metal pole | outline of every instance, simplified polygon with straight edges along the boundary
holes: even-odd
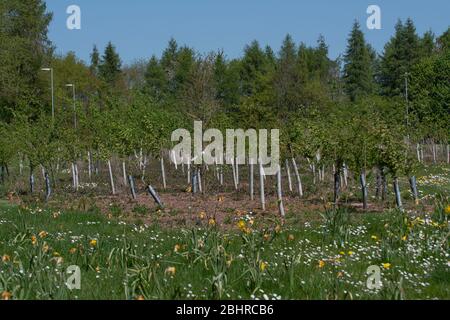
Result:
[[[54,75],[53,68],[51,68],[51,87],[52,103],[52,119],[54,122],[55,118],[55,114],[54,97]]]
[[[75,85],[72,86],[73,90],[73,103],[74,119],[74,125],[75,129],[77,129],[77,125],[76,108],[76,98],[75,89]]]

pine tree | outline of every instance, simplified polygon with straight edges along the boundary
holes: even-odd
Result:
[[[108,84],[112,86],[115,86],[120,78],[121,72],[121,62],[120,58],[111,42],[109,42],[102,57],[101,62],[99,66],[99,73],[102,79]]]
[[[98,75],[98,69],[100,61],[100,57],[99,52],[96,45],[94,45],[93,50],[90,56],[91,59],[90,70],[93,75]]]
[[[298,105],[298,101],[297,97],[298,91],[298,81],[296,65],[297,65],[297,48],[290,35],[286,35],[279,53],[279,57],[274,77],[274,86],[278,111],[286,113],[286,112],[295,110]]]
[[[352,101],[353,101],[362,96],[373,93],[374,83],[373,72],[372,67],[373,63],[368,45],[366,43],[363,32],[361,31],[359,23],[355,21],[349,38],[346,52],[344,58],[344,87],[345,91]]]
[[[265,53],[261,48],[258,42],[255,39],[251,44],[246,46],[244,50],[244,56],[241,61],[241,66],[240,75],[242,86],[242,95],[248,97],[263,92],[267,87],[269,81],[268,76],[268,70],[269,72],[268,64]]]
[[[437,51],[440,53],[442,53],[450,51],[450,26],[437,40]]]
[[[30,1],[12,0],[2,0],[0,6],[0,119],[8,119],[11,115],[11,111],[15,109],[21,104],[27,105],[26,112],[42,111],[42,104],[47,104],[50,111],[50,104],[48,82],[42,83],[39,78],[42,74],[41,68],[50,65],[53,52],[53,47],[47,35],[49,23],[52,19],[52,14],[47,12],[45,1],[37,0]]]
[[[433,52],[435,48],[435,36],[434,34],[431,30],[426,32],[420,40],[421,56],[422,57],[428,57],[433,54]]]
[[[162,98],[165,92],[167,85],[166,73],[165,73],[163,68],[157,58],[153,55],[148,63],[145,75],[145,90],[152,96],[158,99]]]
[[[408,19],[404,25],[400,20],[395,27],[396,31],[392,39],[386,44],[381,62],[381,81],[383,93],[389,96],[394,96],[403,95],[405,91],[405,75],[410,72],[412,66],[418,62],[420,58],[420,40],[415,28],[412,20]]]

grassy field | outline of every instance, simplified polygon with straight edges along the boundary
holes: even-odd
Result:
[[[448,245],[450,207],[448,198],[439,195],[449,190],[449,170],[445,168],[427,168],[418,178],[422,201],[435,203],[433,210],[426,206],[403,212],[396,210],[364,213],[350,209],[290,212],[284,224],[276,218],[264,218],[242,210],[232,212],[225,228],[217,223],[208,212],[198,212],[196,227],[169,228],[155,219],[151,220],[112,215],[106,215],[98,211],[83,212],[48,208],[34,204],[16,206],[5,200],[0,201],[0,291],[1,299],[450,299],[450,260]],[[81,290],[69,290],[65,283],[70,274],[66,273],[67,267],[77,265],[81,271]],[[367,269],[371,266],[378,266],[381,271],[382,288],[369,290]]]

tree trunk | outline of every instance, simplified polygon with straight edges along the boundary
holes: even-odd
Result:
[[[382,167],[380,172],[381,174],[382,191],[381,195],[382,199],[383,202],[387,200],[388,192],[388,186],[386,174],[384,167],[383,169]]]
[[[45,174],[45,179],[46,195],[46,201],[48,201],[50,197],[52,192],[51,187],[51,185],[49,175],[46,171]]]
[[[88,162],[88,175],[90,181],[92,177],[92,164],[91,153],[89,150],[87,154]]]
[[[334,203],[335,207],[338,207],[339,203],[340,194],[341,180],[340,182],[341,176],[341,167],[343,167],[339,164],[337,164],[336,167],[336,169],[334,173]]]
[[[377,167],[376,170],[376,199],[379,200],[382,196],[382,191],[383,187],[382,184],[382,180],[381,169]]]
[[[30,193],[33,194],[34,192],[34,183],[35,181],[33,171],[34,170],[33,165],[30,164],[30,174],[29,178],[30,188]]]

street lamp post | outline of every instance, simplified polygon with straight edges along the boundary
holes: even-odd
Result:
[[[42,68],[41,70],[43,71],[50,72],[51,78],[51,91],[52,109],[52,119],[54,122],[55,114],[54,97],[54,77],[53,68]]]
[[[405,90],[406,108],[406,123],[408,129],[409,127],[409,100],[408,83],[408,78],[409,74],[407,71],[405,74]]]
[[[73,104],[74,120],[74,126],[75,130],[77,128],[77,124],[76,109],[76,102],[75,85],[73,84],[66,84],[66,87],[70,87],[72,88],[73,98]]]

